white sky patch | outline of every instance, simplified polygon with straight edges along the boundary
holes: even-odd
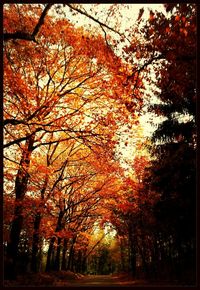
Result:
[[[107,222],[104,227],[104,232],[106,235],[105,239],[108,240],[108,241],[116,236],[117,232],[113,227],[111,223]]]

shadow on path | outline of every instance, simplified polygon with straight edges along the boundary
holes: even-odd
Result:
[[[108,275],[88,275],[78,280],[68,281],[67,284],[68,287],[109,287],[130,287],[134,285],[142,285],[146,284],[145,281],[138,281],[140,280],[132,281],[122,281],[121,282],[120,277]],[[59,285],[59,281],[58,284],[58,286],[61,286],[63,285],[60,285]],[[64,287],[64,282],[63,284]]]

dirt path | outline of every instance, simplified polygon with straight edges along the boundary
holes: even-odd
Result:
[[[72,287],[121,287],[148,286],[171,286],[175,285],[182,286],[180,285],[187,286],[191,286],[184,283],[182,284],[177,281],[154,281],[138,280],[139,279],[133,280],[131,279],[130,275],[126,274],[112,275],[86,275],[86,276],[68,271],[56,271],[48,273],[39,273],[35,274],[31,273],[24,275],[19,275],[16,280],[10,280],[12,281],[6,280],[4,282],[4,287],[37,286],[43,286],[47,287],[51,286],[58,287],[67,287],[65,288]],[[193,282],[191,285],[194,286]]]
[[[130,287],[134,285],[144,285],[144,282],[142,281],[121,281],[119,277],[115,277],[110,275],[88,275],[78,280],[74,280],[66,283],[62,285],[58,283],[59,284],[54,286],[64,286],[67,284],[68,287],[92,287],[117,287],[115,286],[120,287]]]
[[[131,278],[126,275],[112,276],[114,275],[89,275],[83,276],[68,271],[67,273],[59,272],[45,273],[31,274],[24,276],[18,276],[16,280],[9,281],[7,280],[4,281],[4,286],[8,287],[19,286],[43,286],[47,287],[51,286],[58,287],[130,287],[138,285],[143,285],[148,284],[142,280],[131,280]]]
[[[89,275],[91,276],[86,276],[80,280],[77,280],[73,281],[73,285],[74,283],[77,287],[78,283],[81,286],[108,286],[115,285],[115,286],[119,283],[116,278],[113,277],[109,275]]]

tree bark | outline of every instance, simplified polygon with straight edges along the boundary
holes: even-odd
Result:
[[[42,218],[41,211],[40,213],[40,208],[42,208],[43,204],[44,196],[48,181],[48,175],[45,176],[45,181],[43,187],[41,191],[41,202],[39,210],[36,214],[34,224],[33,242],[32,245],[32,254],[31,269],[33,272],[37,272],[39,270],[37,266],[37,262],[38,258],[37,258],[40,247],[39,243],[40,241],[40,236],[39,231]]]
[[[129,239],[130,255],[130,265],[132,277],[135,278],[136,276],[136,247],[135,243],[136,243],[133,230],[133,226],[131,224],[129,227]]]
[[[72,241],[69,254],[68,262],[67,266],[67,270],[74,270],[72,269],[73,267],[73,263],[72,263],[74,252],[73,254],[74,250],[74,246],[76,238],[73,238]]]
[[[67,245],[68,242],[66,238],[64,238],[63,245],[62,260],[61,270],[66,270],[67,266],[66,268],[66,261],[67,263],[66,259]]]
[[[44,20],[49,10],[53,4],[47,4],[42,13],[37,24],[36,25],[32,34],[24,32],[25,31],[18,31],[14,33],[4,33],[3,36],[4,41],[7,41],[13,39],[19,39],[31,41],[36,42],[36,40],[35,38],[39,31],[41,27],[44,23]]]
[[[45,271],[47,272],[51,270],[52,268],[51,260],[53,251],[54,243],[56,239],[56,237],[52,237],[50,241],[48,252],[47,257],[46,267]]]
[[[57,252],[56,253],[55,266],[55,270],[59,271],[60,269],[60,259],[61,245],[62,238],[58,237]]]
[[[125,264],[124,249],[123,240],[121,240],[120,243],[120,252],[121,260],[120,271],[124,272],[125,270]]]
[[[53,250],[54,243],[56,239],[56,237],[53,237],[50,242],[49,248],[48,251],[46,267],[46,272],[50,271],[51,269],[51,261]],[[64,211],[60,210],[60,212],[58,218],[57,224],[55,232],[59,232],[62,228],[62,220],[65,213]],[[57,256],[57,261],[58,259],[60,264],[60,249],[59,251],[56,256]],[[56,260],[53,267],[54,268],[56,268]]]
[[[136,277],[136,254],[135,245],[134,245],[132,240],[130,245],[131,249],[130,247],[131,253],[131,273],[134,278]]]
[[[32,249],[32,253],[31,270],[34,272],[38,272],[37,261],[38,252],[40,247],[39,246],[40,237],[39,235],[39,231],[41,220],[42,218],[40,213],[37,213],[35,217],[34,226],[33,240]]]
[[[27,139],[20,163],[20,167],[17,174],[15,182],[15,190],[16,200],[15,204],[14,217],[11,226],[10,237],[10,241],[8,242],[7,251],[7,260],[9,264],[9,266],[8,266],[10,274],[8,278],[13,279],[15,279],[16,273],[16,265],[18,253],[18,248],[20,239],[20,235],[23,225],[23,201],[25,194],[27,190],[27,186],[29,177],[28,169],[29,169],[31,153],[32,154],[35,135],[31,135],[29,139]]]

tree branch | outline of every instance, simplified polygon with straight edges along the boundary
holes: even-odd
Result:
[[[43,128],[39,128],[30,134],[26,136],[19,138],[8,143],[4,145],[3,144],[3,148],[6,148],[10,146],[15,144],[19,144],[21,142],[26,140],[36,133],[37,132],[41,131],[42,129]]]
[[[70,4],[64,4],[66,5],[77,12],[91,19],[95,22],[99,24],[102,27],[100,28],[105,27],[108,29],[121,36],[124,35],[122,34],[118,31],[117,31],[113,28],[104,23],[97,19],[92,16],[86,12],[81,10],[82,9],[77,8]]]
[[[85,258],[87,258],[92,252],[96,247],[106,236],[109,232],[108,232],[104,234],[103,235],[100,239],[100,240],[97,241],[97,242],[92,248],[86,255]]]
[[[36,41],[33,35],[32,35],[28,33],[18,31],[14,33],[4,33],[3,37],[5,42],[6,41],[13,39],[15,40],[17,39],[26,40],[36,42]]]
[[[38,33],[41,27],[44,23],[44,19],[50,9],[51,8],[53,4],[47,4],[41,15],[39,20],[36,26],[35,27],[34,31],[33,31],[32,35],[35,39],[35,37]]]
[[[37,42],[35,38],[39,31],[41,27],[44,23],[44,19],[47,14],[49,10],[53,4],[47,4],[41,15],[39,20],[35,27],[33,32],[32,34],[21,31],[18,31],[14,33],[4,33],[3,35],[4,41],[7,41],[13,39],[15,40],[18,39],[30,41]]]
[[[7,119],[3,121],[3,125],[5,126],[9,124],[14,125],[22,124],[26,124],[27,123],[23,120],[11,119]]]

